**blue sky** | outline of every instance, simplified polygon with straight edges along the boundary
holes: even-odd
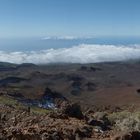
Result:
[[[118,36],[140,36],[140,0],[0,0],[0,38],[13,38],[32,37],[55,36],[111,36],[109,35]]]

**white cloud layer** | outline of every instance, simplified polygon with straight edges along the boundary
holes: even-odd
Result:
[[[88,38],[87,36],[85,37],[71,36],[48,36],[41,39],[44,40],[70,40],[83,39],[92,39],[94,37],[89,36]]]
[[[80,44],[82,45],[71,47],[72,48],[67,48],[51,49],[38,51],[22,52],[8,52],[0,51],[0,61],[4,62],[19,63],[17,64],[24,63],[33,63],[37,64],[50,63],[86,63],[105,62],[120,61],[132,59],[139,59],[140,57],[140,46],[125,46],[105,45],[94,45]]]

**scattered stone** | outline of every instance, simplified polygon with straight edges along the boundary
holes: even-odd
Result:
[[[78,134],[79,137],[82,138],[86,137],[90,138],[92,135],[92,129],[93,131],[92,127],[86,126],[83,127],[79,129],[80,128],[78,128],[75,133]]]
[[[60,112],[54,111],[49,113],[49,117],[59,119],[68,119],[68,116],[67,115]]]
[[[94,115],[95,119],[100,120],[106,120],[107,116],[108,115],[104,112],[95,112]]]
[[[113,136],[117,133],[107,128],[111,126],[106,123],[107,119],[107,114],[103,112],[96,112],[88,109],[88,110],[83,116],[83,114],[79,105],[66,102],[62,102],[60,108],[53,111],[47,114],[41,114],[41,111],[39,114],[29,113],[19,108],[8,106],[0,106],[0,140],[93,140],[139,140],[140,138],[140,133],[139,131],[135,131],[124,133],[118,133],[120,134]]]
[[[132,140],[132,135],[130,133],[126,132],[124,133],[120,133],[116,135],[112,138],[110,139],[113,140]]]
[[[6,114],[1,114],[0,117],[1,121],[6,121]]]
[[[130,132],[126,132],[120,133],[116,135],[112,138],[110,139],[113,140],[140,140],[140,132],[138,131],[134,131]]]
[[[103,128],[99,126],[95,126],[97,127],[94,127],[93,131],[97,133],[103,133],[105,132],[101,129]]]

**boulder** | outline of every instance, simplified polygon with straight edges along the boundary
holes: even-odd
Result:
[[[71,104],[68,104],[64,107],[62,109],[62,113],[63,113],[69,116],[70,117],[74,117],[79,119],[83,119],[83,113],[82,113],[80,105],[79,105],[75,103]]]

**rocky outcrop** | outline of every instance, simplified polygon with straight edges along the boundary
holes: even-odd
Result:
[[[88,71],[86,72],[92,72],[101,71],[102,69],[97,67],[89,66],[91,67],[85,66],[81,66],[79,70],[82,71],[86,71],[84,72]]]
[[[69,116],[70,117],[78,118],[79,119],[83,119],[83,114],[81,108],[78,104],[74,103],[72,104],[67,103],[63,106],[62,106],[61,110],[63,115],[64,114],[65,114]]]
[[[60,98],[64,100],[66,100],[66,98],[59,93],[51,90],[51,89],[47,87],[45,90],[45,91],[41,98],[43,99],[47,98],[51,98],[55,99],[56,98]]]
[[[90,70],[94,72],[97,71],[101,71],[103,69],[95,67],[90,67]]]
[[[138,131],[134,131],[130,132],[121,132],[110,139],[113,140],[140,140],[140,132]]]
[[[44,108],[49,109],[60,108],[58,107],[62,104],[61,103],[65,101],[66,103],[67,101],[67,99],[59,93],[51,90],[51,89],[47,87],[45,90],[45,92],[39,97],[41,98],[36,99],[32,99],[26,98],[20,93],[15,91],[13,92],[6,92],[5,95],[8,96],[9,96],[18,101],[28,106],[32,106]],[[3,92],[1,92],[0,91],[1,95],[3,95]]]

